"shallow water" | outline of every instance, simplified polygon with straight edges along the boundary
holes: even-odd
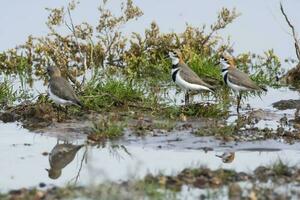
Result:
[[[269,165],[280,159],[287,162],[292,165],[299,163],[300,148],[300,144],[289,145],[278,141],[247,142],[237,143],[225,143],[209,138],[198,138],[188,134],[182,137],[181,141],[172,140],[177,134],[171,134],[158,139],[154,137],[147,137],[142,140],[132,140],[125,142],[120,142],[118,146],[113,148],[114,144],[107,144],[106,147],[98,147],[84,146],[77,153],[74,159],[63,169],[60,177],[55,180],[49,178],[46,169],[50,168],[48,156],[42,154],[51,151],[57,143],[57,138],[31,133],[21,128],[16,123],[4,124],[1,123],[0,157],[0,178],[1,192],[11,189],[17,189],[23,187],[29,187],[38,186],[40,182],[49,185],[63,186],[70,183],[74,185],[77,174],[79,173],[78,184],[85,185],[100,183],[107,180],[117,181],[143,177],[148,173],[156,174],[162,172],[165,174],[174,174],[188,167],[206,166],[212,169],[223,168],[234,169],[247,172],[253,170],[260,165]],[[235,159],[230,163],[223,163],[221,159],[215,155],[222,155],[224,152],[235,152]],[[73,141],[73,145],[79,145],[84,141]],[[213,150],[207,152],[203,150],[208,147],[213,148]],[[82,162],[82,169],[80,170],[81,161]]]

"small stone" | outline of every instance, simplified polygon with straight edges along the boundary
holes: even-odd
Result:
[[[43,188],[46,187],[46,184],[42,182],[40,184],[39,182],[39,187]]]
[[[184,122],[188,121],[187,120],[186,114],[185,116],[182,112],[180,115],[180,120]]]
[[[204,188],[207,184],[208,182],[206,178],[202,177],[197,177],[193,184],[194,187],[200,188]]]
[[[13,114],[9,112],[4,112],[6,113],[2,113],[0,116],[0,120],[4,122],[5,123],[14,122],[16,120],[14,114]]]

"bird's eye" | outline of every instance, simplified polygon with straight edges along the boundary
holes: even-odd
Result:
[[[224,61],[228,61],[226,60],[228,59],[223,56],[221,56],[221,60],[222,58]]]

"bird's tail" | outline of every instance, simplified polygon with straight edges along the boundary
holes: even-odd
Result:
[[[268,91],[265,87],[261,86],[260,87],[261,89],[266,92]]]
[[[78,107],[84,108],[84,106],[80,100],[78,99],[76,99],[73,101],[74,105],[80,106]]]
[[[211,86],[207,88],[210,90],[208,91],[212,92],[216,92],[216,87],[212,86]]]

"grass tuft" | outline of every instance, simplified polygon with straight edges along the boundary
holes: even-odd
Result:
[[[106,81],[98,83],[89,83],[84,89],[82,97],[85,105],[89,108],[95,110],[100,110],[104,108],[107,109],[114,107],[120,107],[141,102],[145,100],[144,92],[142,88],[137,86],[134,86],[128,82],[120,80],[110,79]]]
[[[122,136],[123,136],[123,134],[124,126],[118,122],[109,117],[108,118],[102,119],[101,118],[98,122],[94,122],[94,125],[92,129],[92,133],[88,136],[89,139],[93,141],[102,141],[108,139],[116,139]]]

